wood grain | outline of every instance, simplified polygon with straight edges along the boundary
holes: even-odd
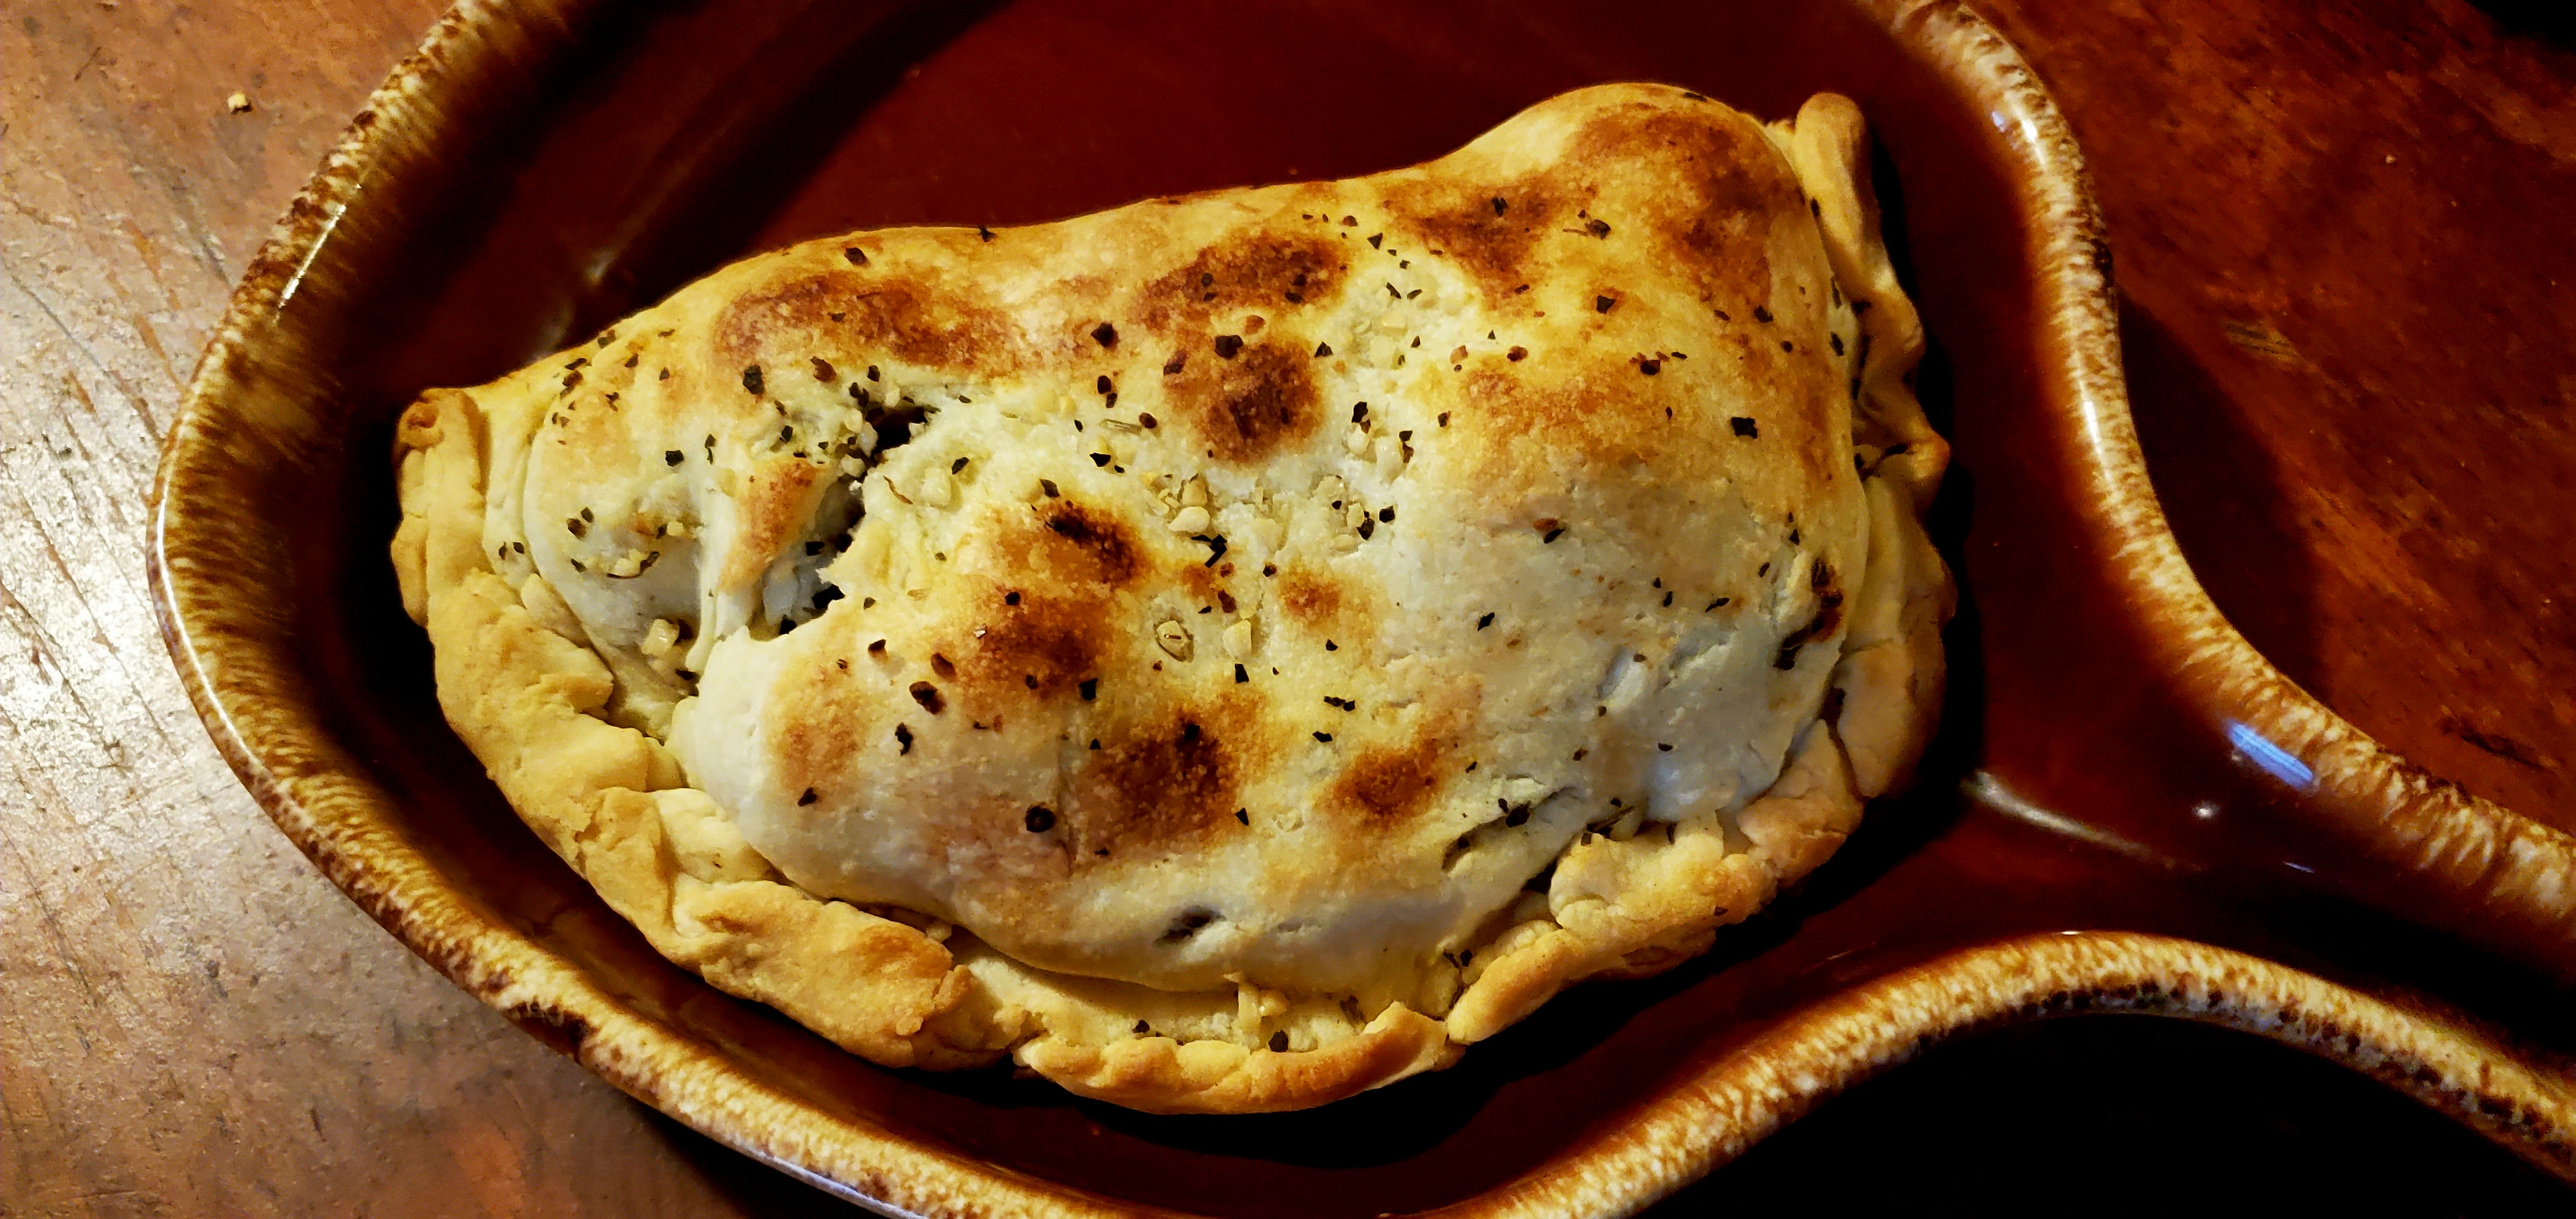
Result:
[[[0,667],[0,1215],[329,1214],[426,1215],[847,1213],[847,1208],[698,1138],[630,1102],[457,991],[343,900],[272,828],[214,753],[171,672],[144,593],[143,554],[150,473],[180,385],[235,276],[350,112],[437,12],[427,0],[250,0],[215,11],[156,0],[18,0],[0,30]],[[2576,196],[2576,56],[2461,3],[1987,2],[2055,87],[2089,150],[2119,256],[2141,429],[2185,547],[2226,612],[2325,702],[2430,768],[2533,816],[2576,826],[2576,609],[2570,606],[2576,427],[2576,249],[2563,241],[2563,200]]]

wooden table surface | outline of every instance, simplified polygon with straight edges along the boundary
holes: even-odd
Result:
[[[12,0],[0,25],[0,758],[0,1215],[290,1214],[457,1215],[844,1213],[847,1209],[635,1105],[455,989],[343,899],[269,824],[210,746],[164,654],[143,577],[148,487],[182,383],[235,278],[350,113],[439,11],[433,0]],[[1981,0],[2057,91],[2088,151],[2115,241],[2141,431],[2178,533],[2219,603],[2278,664],[2346,717],[2434,771],[2553,825],[2576,820],[2576,256],[2576,54],[2552,5],[2425,0]]]

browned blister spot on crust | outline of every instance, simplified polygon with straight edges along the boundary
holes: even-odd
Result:
[[[779,696],[793,706],[833,709],[831,713],[783,717],[775,742],[782,786],[791,791],[810,788],[827,797],[841,786],[846,768],[870,755],[872,745],[891,742],[862,689],[867,682],[822,660],[780,684]]]
[[[1344,627],[1344,614],[1349,607],[1343,584],[1328,574],[1315,572],[1302,566],[1282,568],[1276,580],[1276,599],[1280,610],[1289,621],[1314,632],[1325,633]]]
[[[1274,315],[1326,300],[1341,288],[1343,257],[1332,241],[1302,233],[1251,226],[1201,250],[1190,262],[1150,282],[1137,297],[1148,330],[1184,343],[1210,333],[1210,321],[1251,311]]]
[[[1772,219],[1803,209],[1798,183],[1785,161],[1749,120],[1723,121],[1712,111],[1702,114],[1661,112],[1637,120],[1613,114],[1595,122],[1608,146],[1628,156],[1650,160],[1659,190],[1637,192],[1633,199],[1648,208],[1644,226],[1667,246],[1675,267],[1690,279],[1703,301],[1732,312],[1768,301],[1771,289],[1770,242]]]
[[[1041,500],[1030,507],[1031,521],[997,542],[1007,570],[1027,573],[1032,589],[1052,586],[1066,591],[1113,589],[1130,585],[1147,571],[1151,562],[1132,532],[1114,514],[1065,498]]]
[[[1487,472],[1535,486],[1568,473],[1554,466],[1585,466],[1596,472],[1622,468],[1671,468],[1675,443],[1689,436],[1690,417],[1667,418],[1661,407],[1668,402],[1682,406],[1681,397],[1663,378],[1648,380],[1624,364],[1580,371],[1563,381],[1546,381],[1482,366],[1466,373],[1460,423],[1494,451],[1499,468]],[[1594,376],[1619,378],[1606,387],[1593,385]]]
[[[821,467],[800,459],[781,456],[765,460],[742,478],[736,501],[740,533],[719,579],[725,587],[742,587],[756,582],[789,542],[801,536],[807,523],[809,502],[817,483],[826,475]]]
[[[1041,353],[1031,348],[1007,313],[980,302],[972,284],[937,282],[891,272],[873,275],[851,271],[824,271],[742,295],[728,304],[715,324],[717,361],[725,367],[759,362],[768,354],[786,352],[801,359],[819,342],[839,351],[880,353],[910,364],[960,370],[1027,370]]]
[[[1199,605],[1216,605],[1221,593],[1226,591],[1225,582],[1212,567],[1201,564],[1190,564],[1177,569],[1177,574],[1187,595]]]
[[[1130,729],[1104,731],[1102,749],[1087,752],[1073,776],[1069,839],[1082,859],[1100,858],[1093,853],[1106,847],[1114,861],[1127,851],[1184,849],[1214,834],[1242,828],[1235,818],[1242,773],[1253,763],[1240,738],[1248,722],[1236,707],[1197,708],[1184,706]]]
[[[1216,459],[1233,464],[1256,463],[1278,450],[1304,441],[1318,426],[1321,414],[1309,348],[1299,348],[1290,340],[1247,343],[1229,360],[1203,350],[1187,362],[1181,374],[1165,379],[1174,409]]]
[[[1507,297],[1532,279],[1531,250],[1563,223],[1559,213],[1571,216],[1572,207],[1558,203],[1567,186],[1553,176],[1533,175],[1491,187],[1462,183],[1446,178],[1422,178],[1394,188],[1388,198],[1410,245],[1439,251],[1470,278],[1490,301]],[[1497,198],[1504,202],[1503,210],[1493,208]],[[1588,198],[1588,192],[1576,191],[1573,197]]]
[[[1107,642],[1100,607],[1094,602],[1025,593],[1017,605],[1004,604],[997,593],[981,627],[982,634],[954,645],[950,654],[959,656],[960,694],[978,709],[1024,696],[1044,700],[1074,697],[1079,682],[1096,674]]]
[[[1376,747],[1363,751],[1334,782],[1328,797],[1334,805],[1361,815],[1370,825],[1383,826],[1408,821],[1433,804],[1451,769],[1443,762],[1443,742],[1438,735],[1426,732],[1404,747]]]

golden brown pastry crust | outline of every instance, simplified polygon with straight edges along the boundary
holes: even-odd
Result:
[[[426,394],[397,436],[404,520],[392,547],[408,611],[430,631],[447,716],[529,824],[667,957],[880,1063],[941,1068],[1013,1057],[1072,1090],[1144,1110],[1231,1112],[1307,1107],[1444,1064],[1576,980],[1668,969],[1822,861],[1920,753],[1938,698],[1949,578],[1917,522],[1947,457],[1905,384],[1923,340],[1878,242],[1857,108],[1825,95],[1768,132],[1705,98],[1655,86],[1605,86],[1552,99],[1439,163],[1365,179],[1193,196],[1018,231],[905,230],[809,244],[728,267],[590,344],[481,389]],[[1368,562],[1417,528],[1429,545],[1486,547],[1495,604],[1532,608],[1511,634],[1442,644],[1440,591]],[[1168,909],[1214,892],[1246,921],[1313,908],[1335,940],[1311,956],[1173,952]],[[1700,712],[1760,726],[1750,791],[1657,770],[1670,751],[1622,756]],[[900,842],[934,847],[913,894],[868,858],[837,875],[813,844],[905,799],[905,783],[952,793],[908,810]],[[1685,676],[1695,624],[1662,612],[1723,586],[1740,597],[1724,639],[1772,660],[1759,691]],[[1598,709],[1510,703],[1634,641],[1659,694]],[[1394,966],[1347,965],[1381,909],[1323,891],[1335,883],[1449,910]],[[1444,820],[1492,795],[1467,762],[1505,757],[1540,790],[1636,797],[1612,809],[1502,806],[1466,828]],[[1600,582],[1635,574],[1647,611],[1536,621],[1587,567]],[[1710,535],[1677,532],[1675,487],[1719,488],[1752,539],[1715,558]],[[1349,689],[1395,708],[1338,730],[1344,753],[1305,745],[1316,693]],[[945,396],[912,445],[880,448],[894,380]],[[1387,510],[1385,539],[1277,484],[1286,470]],[[863,475],[868,514],[846,548],[823,525],[856,509],[842,474]],[[1220,601],[1171,638],[1153,604]],[[864,608],[815,600],[825,581],[883,592]],[[1186,876],[1191,859],[1230,859],[1226,882]],[[1430,677],[1384,675],[1444,646]],[[965,455],[963,418],[1001,437]],[[1456,333],[1429,351],[1378,339]],[[1044,466],[1070,443],[1099,464]],[[1109,744],[1059,755],[1046,734]],[[1376,393],[1368,427],[1340,398]],[[1342,815],[1365,829],[1293,836]],[[1052,775],[1040,819],[1026,775]],[[1231,520],[1233,564],[1209,552]]]

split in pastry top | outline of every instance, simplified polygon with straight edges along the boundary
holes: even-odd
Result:
[[[608,716],[662,739],[755,851],[807,893],[944,919],[1026,966],[1177,991],[1243,985],[1440,1012],[1456,994],[1459,954],[1491,940],[1575,842],[1710,817],[1741,846],[1733,816],[1770,788],[1825,704],[1845,653],[1904,630],[1899,617],[1947,577],[1905,547],[1946,452],[1900,386],[1920,339],[1885,268],[1836,264],[1827,202],[1803,188],[1796,141],[1719,104],[1659,86],[1603,86],[1543,103],[1440,162],[1368,177],[1174,198],[1027,229],[901,229],[804,244],[732,265],[576,349],[476,393],[491,416],[482,542],[493,568],[606,663],[618,683]],[[1920,707],[1846,747],[1863,788],[1882,788],[1920,745]]]

